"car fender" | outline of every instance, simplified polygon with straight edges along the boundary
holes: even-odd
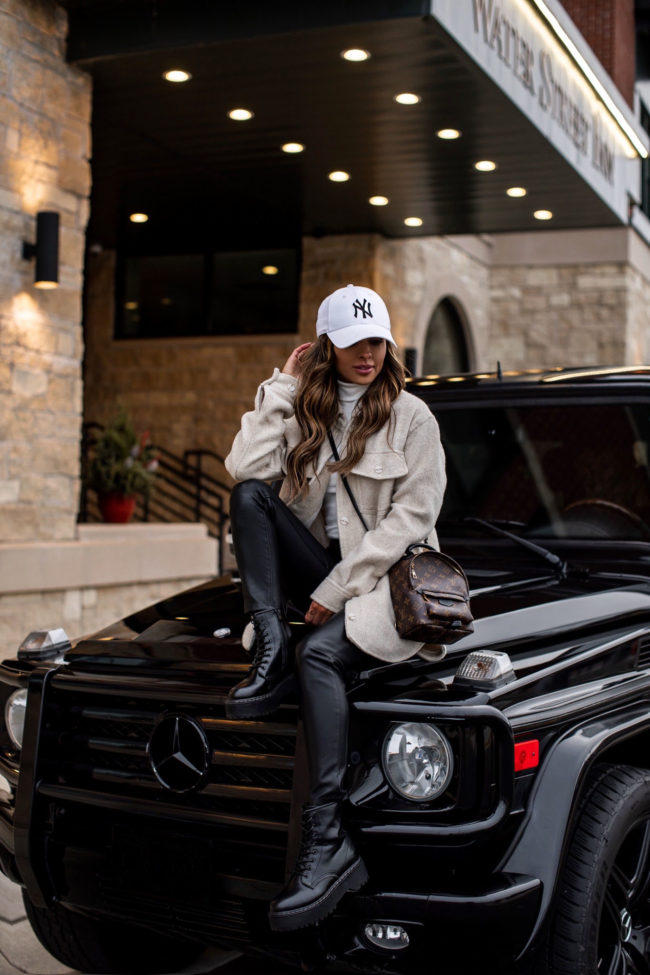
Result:
[[[576,806],[586,774],[595,761],[610,747],[650,729],[650,712],[647,702],[632,705],[603,717],[593,718],[578,726],[573,727],[553,744],[542,765],[528,801],[528,812],[499,868],[502,872],[528,874],[542,880],[542,896],[536,922],[522,955],[531,947],[540,934],[552,903],[561,867],[565,858]]]

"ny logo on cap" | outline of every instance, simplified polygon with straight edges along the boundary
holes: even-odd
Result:
[[[353,302],[355,320],[357,317],[357,313],[361,311],[364,321],[366,317],[373,317],[371,310],[370,302],[366,299],[361,300],[357,299]]]

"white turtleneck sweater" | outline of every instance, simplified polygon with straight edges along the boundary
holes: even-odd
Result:
[[[345,420],[345,430],[340,442],[336,443],[337,450],[342,457],[342,446],[345,442],[350,421],[355,408],[360,398],[366,391],[368,387],[364,385],[337,380],[339,401]],[[331,473],[323,504],[326,535],[332,539],[339,539],[339,534],[337,514],[336,487],[338,477],[337,473]]]

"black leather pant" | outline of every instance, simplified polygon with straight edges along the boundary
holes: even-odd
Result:
[[[266,483],[254,479],[237,484],[231,495],[230,514],[233,542],[244,593],[244,609],[248,613],[264,609],[284,609],[288,600],[305,613],[311,601],[311,593],[328,574],[340,557],[337,545],[326,550],[302,524]],[[349,712],[346,689],[353,674],[371,663],[371,658],[353,645],[346,637],[344,614],[342,610],[322,625],[308,629],[296,648],[296,658],[310,775],[310,802],[318,804],[340,800],[347,759]]]

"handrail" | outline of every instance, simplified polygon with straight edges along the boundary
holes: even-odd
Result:
[[[159,445],[152,445],[158,460],[158,467],[154,484],[148,496],[138,498],[134,518],[139,521],[189,521],[206,523],[209,536],[217,538],[219,542],[218,571],[223,574],[224,565],[225,529],[228,517],[227,510],[231,487],[224,481],[207,472],[203,465],[205,459],[211,459],[224,466],[224,459],[214,451],[203,449],[188,449],[181,456]],[[101,432],[104,428],[101,424],[94,422],[83,423],[81,446],[82,481],[78,522],[100,521],[101,517],[97,506],[89,496],[87,485],[88,464],[96,441],[96,432]]]

